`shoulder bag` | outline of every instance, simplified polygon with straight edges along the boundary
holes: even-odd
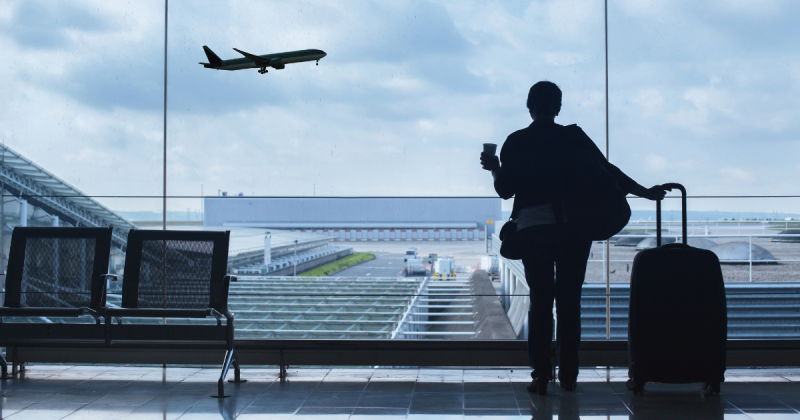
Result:
[[[522,248],[519,242],[519,237],[517,234],[517,223],[510,218],[502,227],[498,236],[501,241],[500,254],[505,258],[511,260],[518,260],[522,258]]]

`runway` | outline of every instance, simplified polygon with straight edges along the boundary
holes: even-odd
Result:
[[[405,266],[403,259],[403,254],[387,253],[375,253],[376,258],[366,262],[335,273],[333,276],[350,277],[398,277]]]

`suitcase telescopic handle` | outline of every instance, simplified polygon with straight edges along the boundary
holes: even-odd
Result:
[[[661,185],[661,188],[670,191],[677,189],[681,191],[682,221],[682,240],[683,244],[688,245],[687,230],[687,214],[686,195],[687,197],[686,189],[681,184],[675,183],[668,183]],[[657,247],[660,247],[662,242],[661,235],[661,200],[657,200]]]

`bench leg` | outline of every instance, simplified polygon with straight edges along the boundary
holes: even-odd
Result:
[[[284,356],[283,349],[280,349],[279,356],[280,360],[279,361],[279,378],[281,382],[285,381],[287,378],[287,368],[289,367],[284,364]]]
[[[226,377],[231,364],[234,358],[234,351],[229,349],[226,353],[225,358],[222,369],[221,375],[218,381],[218,391],[216,395],[211,395],[212,397],[217,398],[226,398],[231,396],[224,393],[224,381]]]
[[[0,353],[0,366],[2,379],[8,379],[8,372],[7,370],[8,364],[4,356]]]
[[[235,354],[235,350],[233,358],[232,363],[234,367],[234,379],[229,380],[228,382],[233,383],[243,383],[248,381],[245,379],[241,379],[240,374],[240,367],[239,365],[237,356]]]
[[[18,365],[17,358],[17,352],[16,348],[11,348],[11,368],[12,366],[11,372],[11,376],[16,376],[17,374],[17,369]],[[7,351],[8,353],[8,348]]]

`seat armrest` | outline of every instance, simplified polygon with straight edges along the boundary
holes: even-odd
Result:
[[[234,319],[234,315],[229,311],[224,311],[224,313],[220,313],[220,312],[213,308],[207,308],[207,314],[215,317],[218,325],[221,325],[221,320],[224,315],[228,324],[232,323]]]
[[[84,307],[80,308],[82,312],[81,313],[82,315],[86,314],[91,316],[95,319],[98,324],[102,321],[101,320],[102,315],[93,309]]]

